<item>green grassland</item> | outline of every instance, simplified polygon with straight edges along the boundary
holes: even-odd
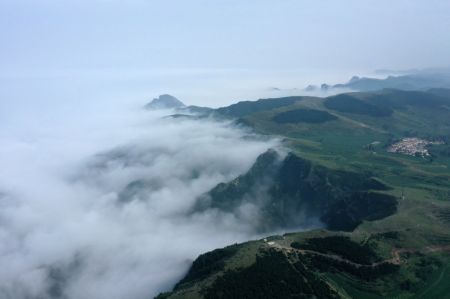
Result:
[[[281,105],[276,105],[272,98],[268,109],[260,101],[255,112],[247,102],[245,113],[230,115],[239,118],[239,122],[251,127],[258,133],[282,137],[285,145],[296,155],[313,163],[334,170],[340,170],[368,174],[391,188],[381,192],[395,196],[398,200],[398,211],[394,215],[373,221],[364,221],[352,232],[342,232],[319,230],[287,234],[263,240],[253,241],[238,245],[234,254],[223,258],[220,269],[216,269],[203,278],[178,285],[173,292],[160,295],[163,298],[238,298],[450,298],[450,147],[450,104],[449,91],[411,92],[385,90],[372,93],[355,93],[329,98],[299,97],[289,98]],[[405,137],[417,137],[432,140],[443,140],[446,144],[430,146],[431,157],[418,157],[386,152],[391,143]],[[345,250],[362,254],[371,265],[362,267]],[[318,238],[338,243],[327,248],[326,241],[311,245],[313,240]],[[303,286],[299,289],[290,287],[289,282]],[[330,237],[349,237],[341,242]],[[303,245],[311,251],[300,251]],[[239,111],[239,106],[233,106],[233,111]],[[235,293],[228,290],[241,290]]]

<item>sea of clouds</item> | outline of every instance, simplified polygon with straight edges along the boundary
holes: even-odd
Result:
[[[193,214],[188,213],[199,197],[221,182],[227,182],[248,170],[259,155],[270,148],[279,147],[280,140],[257,136],[233,123],[206,119],[167,118],[174,111],[148,111],[143,109],[147,97],[171,91],[189,104],[215,107],[230,104],[240,99],[253,99],[302,94],[292,86],[302,87],[311,82],[311,73],[216,70],[178,70],[142,72],[111,71],[81,71],[64,69],[59,71],[0,72],[0,229],[0,299],[53,298],[80,299],[149,298],[171,288],[187,271],[192,261],[200,254],[219,247],[260,237],[257,233],[258,207],[248,203],[241,206],[234,215],[211,210]]]
[[[146,111],[140,107],[123,106],[104,110],[91,108],[63,115],[36,108],[37,115],[29,119],[30,111],[14,121],[4,122],[0,136],[0,292],[0,298],[67,298],[71,299],[86,298],[149,298],[169,289],[185,274],[194,258],[205,251],[257,237],[253,225],[232,215],[211,211],[194,214],[185,213],[194,205],[197,198],[221,182],[226,182],[247,171],[262,152],[279,145],[278,140],[259,137],[228,122],[221,122],[210,119],[196,120],[165,117],[172,111]],[[136,195],[132,192],[121,198],[133,183],[141,189]]]

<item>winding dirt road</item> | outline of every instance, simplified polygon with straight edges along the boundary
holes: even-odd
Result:
[[[401,257],[402,254],[407,253],[418,253],[416,252],[427,253],[443,252],[447,251],[450,252],[450,245],[440,246],[436,245],[428,246],[424,248],[420,249],[410,248],[396,248],[391,251],[392,257],[388,259],[370,264],[360,264],[344,258],[338,255],[319,252],[311,250],[299,249],[277,243],[273,241],[269,243],[271,244],[266,243],[269,247],[277,249],[286,252],[296,252],[302,254],[302,255],[307,254],[317,255],[329,258],[341,262],[345,262],[352,265],[356,267],[375,267],[385,263],[389,263],[399,265],[404,262]]]

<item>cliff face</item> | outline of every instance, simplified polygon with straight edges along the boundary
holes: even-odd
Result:
[[[332,170],[315,164],[292,153],[283,158],[276,151],[270,150],[260,156],[248,172],[227,183],[221,183],[200,199],[194,211],[198,211],[214,208],[229,212],[235,211],[244,204],[253,204],[259,208],[261,222],[258,227],[262,231],[266,230],[297,227],[318,219],[328,228],[334,230],[352,230],[364,220],[374,220],[384,218],[396,212],[397,208],[397,202],[395,197],[378,192],[389,188],[367,174],[359,174],[351,172]]]

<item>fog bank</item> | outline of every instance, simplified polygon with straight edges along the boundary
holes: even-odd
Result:
[[[53,114],[57,117],[30,124],[10,123],[9,130],[2,130],[0,142],[0,158],[2,166],[0,173],[0,298],[150,298],[161,291],[169,289],[188,269],[193,258],[206,251],[255,237],[253,226],[240,222],[231,215],[210,211],[192,216],[185,213],[194,203],[196,198],[220,182],[228,181],[247,170],[259,155],[267,149],[279,145],[277,140],[264,140],[226,122],[164,118],[170,111],[152,112],[113,103],[103,110],[81,110],[67,119],[59,112],[65,112],[47,106],[47,115]],[[126,193],[125,201],[122,197],[127,186],[130,191],[135,186],[139,192]]]

